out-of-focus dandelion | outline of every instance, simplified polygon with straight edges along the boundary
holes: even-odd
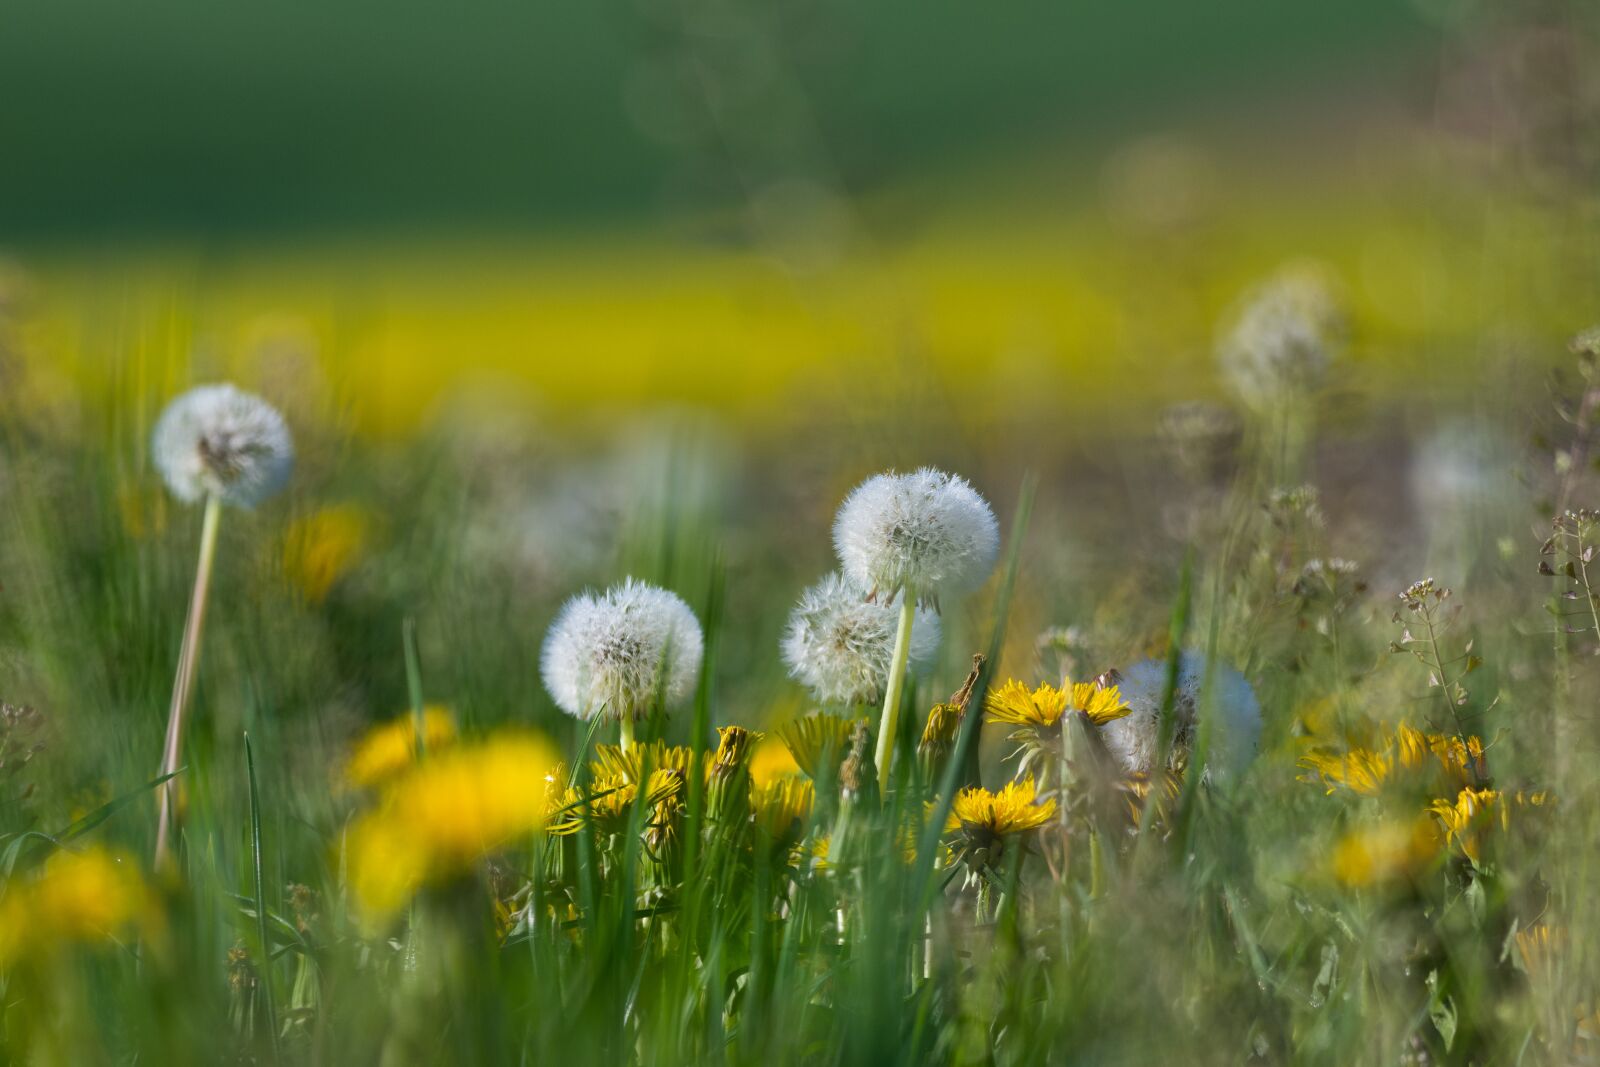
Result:
[[[849,495],[839,510],[834,527],[835,547],[846,577],[868,592],[871,599],[900,597],[900,612],[884,697],[876,755],[880,789],[886,789],[890,781],[902,687],[910,655],[916,605],[927,601],[937,608],[940,596],[956,596],[979,586],[992,571],[998,552],[998,525],[988,502],[964,479],[929,467],[908,474],[884,473],[869,478]]]
[[[389,787],[375,807],[360,817],[350,830],[348,850],[350,885],[368,920],[381,922],[401,907],[424,885],[446,881],[468,872],[482,857],[543,826],[547,809],[547,774],[558,761],[557,752],[542,738],[521,732],[507,732],[476,743],[458,745],[421,763]]]
[[[1162,412],[1159,425],[1159,435],[1162,443],[1183,472],[1195,481],[1204,483],[1223,478],[1233,463],[1243,435],[1243,427],[1239,416],[1229,408],[1201,401],[1193,401],[1169,407]]]
[[[1496,789],[1467,786],[1461,789],[1453,799],[1437,799],[1429,805],[1429,810],[1439,822],[1448,844],[1461,850],[1464,855],[1476,864],[1482,860],[1482,839],[1479,833],[1498,823],[1502,829],[1509,827],[1513,809],[1544,808],[1550,801],[1549,793],[1541,791],[1507,793]]]
[[[1372,888],[1399,882],[1408,882],[1427,870],[1439,855],[1441,843],[1436,825],[1426,817],[1404,821],[1387,821],[1356,829],[1343,836],[1334,846],[1328,857],[1330,874],[1340,883],[1351,888]]]
[[[228,384],[200,386],[175,398],[166,408],[153,431],[152,450],[155,463],[173,494],[188,504],[217,497],[224,504],[250,508],[282,489],[292,469],[294,456],[290,433],[280,413],[263,399]]]
[[[152,436],[152,452],[156,464],[173,495],[183,502],[205,502],[199,558],[178,664],[163,751],[161,775],[175,775],[181,753],[184,723],[198,661],[222,505],[252,508],[281,489],[289,477],[294,457],[291,437],[283,417],[265,400],[226,384],[197,387],[171,401],[159,419]],[[160,808],[156,850],[157,864],[166,862],[172,830],[175,785],[169,780],[159,787]]]
[[[1180,655],[1177,683],[1173,696],[1172,765],[1184,764],[1199,735],[1202,698],[1207,698],[1211,724],[1206,771],[1222,778],[1240,773],[1256,753],[1262,729],[1261,710],[1253,690],[1242,674],[1220,662],[1208,668],[1205,656],[1189,650]],[[1128,774],[1150,774],[1155,768],[1168,669],[1166,659],[1150,659],[1115,674],[1114,683],[1129,712],[1104,724],[1100,736]]]
[[[1472,734],[1462,739],[1454,735],[1420,731],[1402,722],[1391,731],[1383,729],[1369,745],[1354,745],[1343,751],[1317,749],[1301,757],[1300,765],[1313,772],[1328,785],[1330,793],[1341,786],[1361,795],[1378,796],[1402,771],[1412,772],[1432,767],[1443,775],[1443,780],[1457,787],[1465,787],[1483,779],[1487,773],[1482,739]]]
[[[1217,343],[1218,360],[1226,381],[1243,402],[1259,411],[1270,411],[1284,404],[1301,401],[1319,389],[1342,341],[1345,329],[1343,312],[1335,288],[1324,270],[1312,264],[1291,264],[1247,293]]]
[[[0,902],[0,971],[25,960],[39,961],[72,946],[112,942],[129,932],[148,938],[158,936],[165,924],[156,901],[131,856],[94,846],[78,852],[63,850],[52,856],[35,880],[13,882]]]
[[[871,600],[842,574],[835,571],[805,591],[794,608],[782,640],[782,653],[791,675],[810,689],[822,703],[851,705],[877,702],[883,695],[895,651],[897,610],[887,601]],[[931,666],[937,654],[941,630],[939,617],[931,611],[918,609],[914,615],[907,668],[913,675]]]
[[[416,716],[409,712],[372,728],[356,746],[344,769],[344,781],[353,788],[366,789],[381,785],[409,768],[417,760],[420,732],[422,750],[430,752],[447,747],[455,741],[457,734],[455,718],[447,707],[431,705],[423,709],[420,731]]]
[[[371,537],[371,520],[362,509],[347,504],[324,508],[291,523],[285,535],[283,560],[286,576],[308,603],[317,604],[323,602],[332,588],[358,563]]]
[[[825,778],[831,781],[837,781],[840,765],[850,748],[852,735],[857,724],[866,720],[847,718],[830,714],[816,714],[795,719],[777,728],[774,735],[782,741],[803,773],[813,780]]]
[[[765,840],[776,848],[788,848],[799,842],[810,819],[815,800],[815,786],[811,780],[800,778],[782,778],[755,785],[751,792],[751,808],[755,826]]]
[[[623,749],[633,745],[634,723],[659,702],[667,708],[687,697],[698,677],[703,651],[702,627],[687,604],[675,594],[631,578],[599,594],[580,594],[567,601],[548,631],[541,653],[544,684],[559,708],[584,721],[603,714],[619,722]]]
[[[759,788],[784,779],[801,777],[804,773],[786,743],[777,735],[766,735],[756,747],[749,762],[749,770],[754,786]]]

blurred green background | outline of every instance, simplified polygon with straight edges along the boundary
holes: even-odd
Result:
[[[0,231],[9,242],[102,241],[113,235],[214,237],[359,228],[569,226],[653,217],[663,209],[727,207],[763,181],[820,174],[855,193],[985,161],[999,151],[1076,147],[1125,135],[1131,123],[1174,121],[1209,100],[1331,82],[1358,94],[1436,61],[1440,28],[1401,0],[1288,5],[1270,0],[1063,3],[1045,0],[1000,3],[676,0],[438,5],[415,2],[247,5],[12,0],[0,36],[0,145]]]

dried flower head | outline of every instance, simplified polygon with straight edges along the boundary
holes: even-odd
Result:
[[[835,546],[845,575],[858,586],[891,599],[902,591],[920,601],[936,601],[942,595],[959,595],[980,585],[992,571],[998,552],[998,527],[993,511],[981,495],[963,478],[926,467],[909,474],[886,473],[873,476],[856,488],[840,507],[834,527]]]
[[[889,602],[868,599],[864,592],[836,571],[805,591],[792,612],[780,647],[791,675],[810,688],[820,702],[850,705],[875,702],[881,698],[889,671],[896,637],[897,611]],[[915,675],[930,666],[937,653],[941,631],[938,615],[919,609],[912,626],[909,668]]]
[[[1205,657],[1191,650],[1181,653],[1174,702],[1172,764],[1182,765],[1197,737],[1202,693],[1209,683],[1212,726],[1207,762],[1208,772],[1222,777],[1240,772],[1256,754],[1262,728],[1261,709],[1252,688],[1240,673],[1219,662],[1208,671]],[[1161,714],[1167,679],[1166,659],[1150,659],[1119,672],[1118,691],[1129,712],[1105,723],[1100,730],[1108,748],[1129,774],[1149,774],[1157,757]]]
[[[1267,408],[1286,399],[1308,396],[1319,388],[1345,333],[1344,317],[1333,286],[1323,271],[1311,265],[1291,265],[1245,294],[1238,310],[1218,342],[1218,359],[1223,375],[1241,400],[1257,409]]]
[[[1159,425],[1159,437],[1169,453],[1186,475],[1199,480],[1222,478],[1231,467],[1243,436],[1243,423],[1234,411],[1226,407],[1201,401],[1194,401],[1171,406],[1162,412]]]
[[[226,503],[249,509],[280,490],[289,477],[294,457],[291,436],[282,415],[263,399],[226,384],[199,386],[172,400],[158,421],[152,437],[153,459],[174,496],[189,503],[214,495]]]
[[[690,607],[676,594],[630,578],[600,594],[581,594],[568,600],[547,633],[542,654],[542,674],[547,689],[559,707],[576,718],[587,719],[603,713],[615,719],[641,717],[659,700],[669,706],[682,700],[694,688],[703,653],[702,630]]]

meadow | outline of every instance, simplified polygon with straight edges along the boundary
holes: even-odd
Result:
[[[688,415],[572,434],[493,410],[440,419],[400,440],[260,376],[283,410],[242,391],[184,392],[171,360],[129,357],[92,392],[32,351],[60,333],[9,321],[2,777],[4,1049],[17,1062],[1108,1062],[1587,1062],[1600,1056],[1593,932],[1595,607],[1592,442],[1600,336],[1578,332],[1541,362],[1551,369],[1462,415],[1453,394],[1392,409],[1329,396],[1350,366],[1352,320],[1330,273],[1294,263],[1245,290],[1219,318],[1211,398],[1166,408],[1100,464],[901,433],[880,446],[898,475],[862,468],[855,442],[809,454],[729,436]],[[208,590],[203,624],[191,619],[198,559]]]
[[[1600,100],[1594,15],[1581,3],[1237,3],[1222,15],[1176,0],[1134,6],[657,2],[438,15],[411,1],[267,10],[94,1],[2,20],[0,131],[0,285],[0,1062],[24,1064],[1119,1065],[1600,1064],[1600,400]]]

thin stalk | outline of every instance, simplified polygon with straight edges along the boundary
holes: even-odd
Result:
[[[279,1062],[278,1026],[269,972],[272,955],[267,934],[266,903],[259,793],[252,748],[247,732],[244,739],[249,789],[252,860],[259,959],[256,969],[262,996],[273,1061]]]
[[[908,590],[902,590],[900,611],[895,644],[887,683],[876,751],[880,793],[885,795],[890,787],[892,764],[897,738],[902,691],[908,663],[911,636],[915,610],[915,601]]]
[[[169,777],[177,772],[181,752],[184,721],[190,701],[199,658],[202,634],[210,583],[214,564],[222,501],[215,495],[209,495],[205,506],[197,569],[182,642],[165,737],[160,775],[169,779],[160,786],[157,841],[155,853],[155,866],[160,869],[168,862],[176,814],[175,809],[175,784]]]
[[[625,715],[619,720],[620,732],[620,747],[622,752],[626,753],[634,747],[635,741],[635,723],[632,715]]]
[[[415,732],[416,760],[420,762],[426,755],[426,718],[419,656],[417,651],[415,619],[408,616],[403,622],[403,650],[408,690]]]

